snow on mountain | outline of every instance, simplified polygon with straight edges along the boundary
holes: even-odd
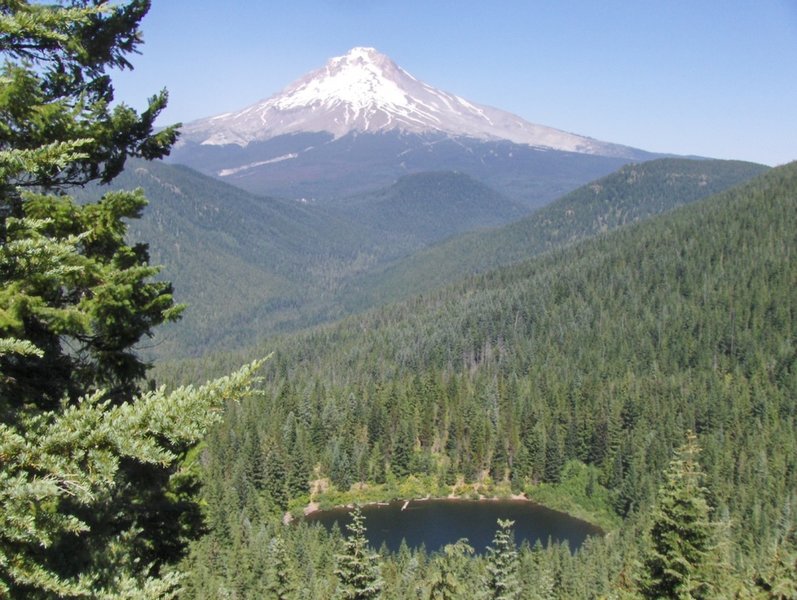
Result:
[[[192,122],[183,127],[182,141],[212,146],[237,145],[245,148],[250,142],[267,140],[281,135],[302,132],[327,132],[338,138],[353,132],[376,133],[394,131],[409,133],[441,133],[454,137],[466,137],[484,140],[505,140],[534,147],[606,156],[632,156],[634,151],[629,148],[530,123],[515,115],[495,108],[476,104],[421,82],[373,48],[356,47],[343,56],[332,58],[324,67],[307,75],[270,98],[238,111]]]

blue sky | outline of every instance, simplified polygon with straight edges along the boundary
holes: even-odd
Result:
[[[605,140],[654,151],[748,160],[774,165],[797,159],[797,0],[540,1],[398,0],[279,0],[272,2],[233,0],[156,0],[144,21],[142,55],[132,58],[136,70],[116,76],[117,99],[140,108],[145,97],[166,86],[171,101],[161,123],[183,122],[240,108],[276,93],[296,79],[355,46],[374,46],[419,79],[469,100],[511,111],[530,121]]]

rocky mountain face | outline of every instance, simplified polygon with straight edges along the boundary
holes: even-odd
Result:
[[[171,159],[253,192],[305,199],[327,200],[388,185],[402,175],[429,170],[459,170],[530,206],[540,205],[587,181],[607,173],[625,163],[654,157],[642,151],[534,124],[505,111],[474,103],[420,81],[373,48],[357,48],[330,60],[322,68],[308,74],[274,96],[238,111],[195,121],[184,126],[181,140]]]

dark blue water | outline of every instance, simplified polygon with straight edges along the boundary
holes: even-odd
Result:
[[[397,551],[403,538],[411,548],[417,548],[424,544],[428,552],[435,551],[464,537],[479,553],[483,553],[494,537],[498,519],[513,519],[515,541],[519,545],[526,539],[532,547],[538,539],[545,546],[550,541],[567,541],[571,550],[576,550],[589,535],[598,535],[603,532],[593,525],[557,511],[523,500],[444,500],[411,501],[403,511],[405,501],[399,501],[384,505],[369,505],[362,508],[369,541],[374,548],[379,548],[384,542],[391,551]],[[329,530],[336,522],[345,534],[345,525],[350,522],[350,509],[338,508],[314,513],[306,517],[306,521],[321,523]]]

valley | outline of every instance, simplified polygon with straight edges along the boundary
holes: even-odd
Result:
[[[167,164],[133,162],[113,185],[121,190],[142,187],[150,203],[140,220],[130,221],[131,239],[148,239],[153,263],[163,265],[165,278],[175,283],[178,300],[190,303],[180,323],[169,327],[144,351],[155,356],[187,356],[251,345],[264,335],[296,330],[430,290],[460,278],[517,262],[625,224],[629,224],[730,187],[765,170],[764,166],[734,161],[698,161],[683,159],[662,159],[624,168],[532,213],[468,175],[434,171],[405,177],[386,188],[320,205],[256,196],[188,169]],[[83,201],[99,198],[104,186],[82,192]]]

